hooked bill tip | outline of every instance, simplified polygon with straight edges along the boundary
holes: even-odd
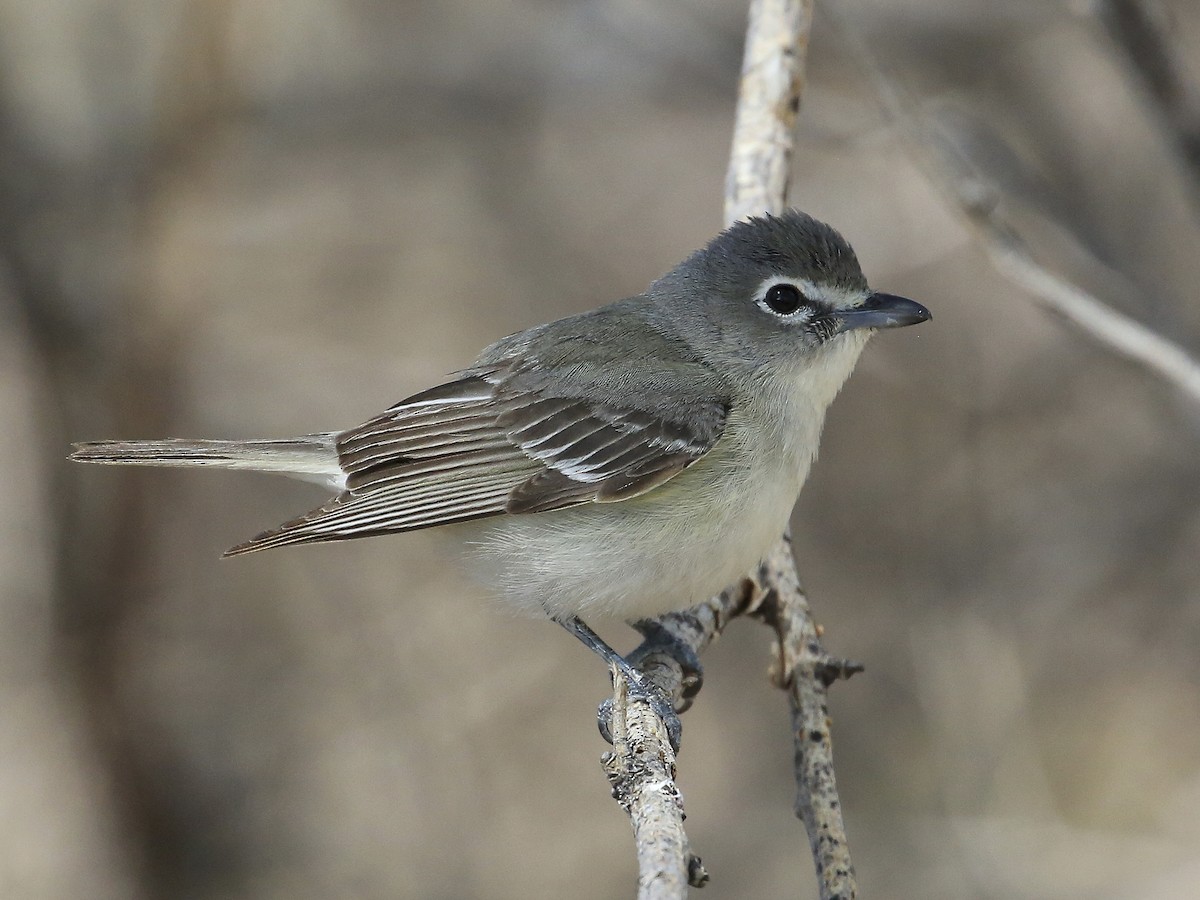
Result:
[[[864,328],[895,328],[918,324],[931,320],[933,316],[927,308],[913,300],[895,295],[874,292],[860,307],[840,311],[838,315],[842,322],[841,330],[845,331]]]

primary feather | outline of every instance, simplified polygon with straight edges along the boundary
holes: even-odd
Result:
[[[288,544],[337,540],[416,529],[498,515],[545,512],[591,502],[612,502],[635,497],[668,480],[705,454],[721,436],[726,407],[718,401],[705,400],[700,410],[678,403],[670,417],[614,403],[554,395],[547,387],[528,388],[520,376],[531,361],[524,355],[463,373],[458,379],[408,398],[363,425],[336,436],[336,450],[347,489],[332,501],[228,550],[230,556]]]

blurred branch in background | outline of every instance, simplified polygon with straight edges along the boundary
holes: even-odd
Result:
[[[945,120],[936,122],[898,80],[884,70],[858,30],[844,0],[827,0],[826,8],[863,73],[868,77],[887,121],[905,137],[913,159],[959,214],[997,270],[1022,288],[1038,304],[1105,348],[1135,363],[1181,392],[1194,403],[1200,404],[1200,365],[1183,347],[1115,309],[1040,263],[1016,227],[1004,217],[1005,194],[987,175],[970,152],[969,136],[963,131],[957,131]],[[1104,268],[1101,262],[1092,258],[1093,268]]]
[[[3,143],[0,152],[1,257],[12,283],[12,295],[36,357],[45,405],[38,455],[57,461],[71,439],[99,428],[130,434],[168,433],[177,406],[178,368],[188,329],[185,316],[164,315],[146,275],[165,198],[193,175],[228,110],[229,75],[224,64],[231,0],[204,0],[185,4],[155,85],[160,92],[148,117],[74,157],[40,150],[11,109],[1,109]],[[57,645],[53,659],[74,687],[95,759],[115,808],[133,879],[146,897],[172,896],[181,884],[191,836],[185,798],[165,781],[140,738],[139,711],[126,695],[124,642],[129,626],[145,613],[150,587],[146,569],[149,503],[145,480],[117,475],[115,490],[102,497],[81,488],[75,472],[53,466],[51,477],[72,482],[50,485],[55,533],[52,548]],[[109,23],[127,41],[139,32],[127,23]]]
[[[1187,70],[1181,49],[1173,35],[1168,13],[1159,0],[1092,0],[1092,7],[1116,46],[1121,51],[1186,167],[1193,186],[1193,202],[1200,210],[1200,89]]]

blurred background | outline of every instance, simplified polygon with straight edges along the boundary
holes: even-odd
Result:
[[[634,891],[633,841],[600,771],[594,708],[608,688],[604,668],[554,625],[511,617],[456,573],[433,533],[286,550],[221,562],[221,550],[324,499],[316,487],[255,475],[69,467],[68,441],[120,437],[273,437],[348,427],[463,365],[495,337],[636,292],[717,231],[746,8],[720,1],[0,0],[0,625],[0,895],[13,898],[622,897]],[[832,652],[866,662],[866,674],[834,689],[832,710],[841,789],[863,896],[897,898],[1196,898],[1200,879],[1200,407],[1056,320],[1001,277],[881,113],[861,66],[823,14],[812,39],[791,202],[836,225],[854,244],[873,286],[926,302],[936,321],[876,339],[830,415],[821,456],[794,516],[797,559]],[[1091,3],[1047,0],[840,0],[881,63],[967,147],[1044,263],[1200,356],[1200,191],[1169,119],[1160,114]],[[706,656],[707,684],[685,722],[680,771],[691,837],[714,879],[702,897],[815,896],[805,836],[794,818],[786,700],[767,685],[768,632],[739,621]],[[1200,5],[1155,3],[1194,84],[1200,81]],[[611,624],[604,632],[629,649],[635,635]]]

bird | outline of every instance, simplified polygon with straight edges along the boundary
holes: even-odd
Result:
[[[932,314],[916,301],[871,290],[850,244],[834,228],[797,209],[738,220],[637,295],[503,337],[444,382],[413,394],[356,427],[286,439],[97,441],[78,443],[70,459],[89,463],[227,468],[279,473],[324,484],[334,494],[328,502],[230,548],[226,557],[311,542],[328,542],[439,527],[461,540],[470,571],[516,609],[555,620],[609,662],[637,675],[583,620],[600,616],[639,619],[691,606],[723,590],[757,565],[782,533],[816,456],[825,415],[874,331],[927,322]]]

